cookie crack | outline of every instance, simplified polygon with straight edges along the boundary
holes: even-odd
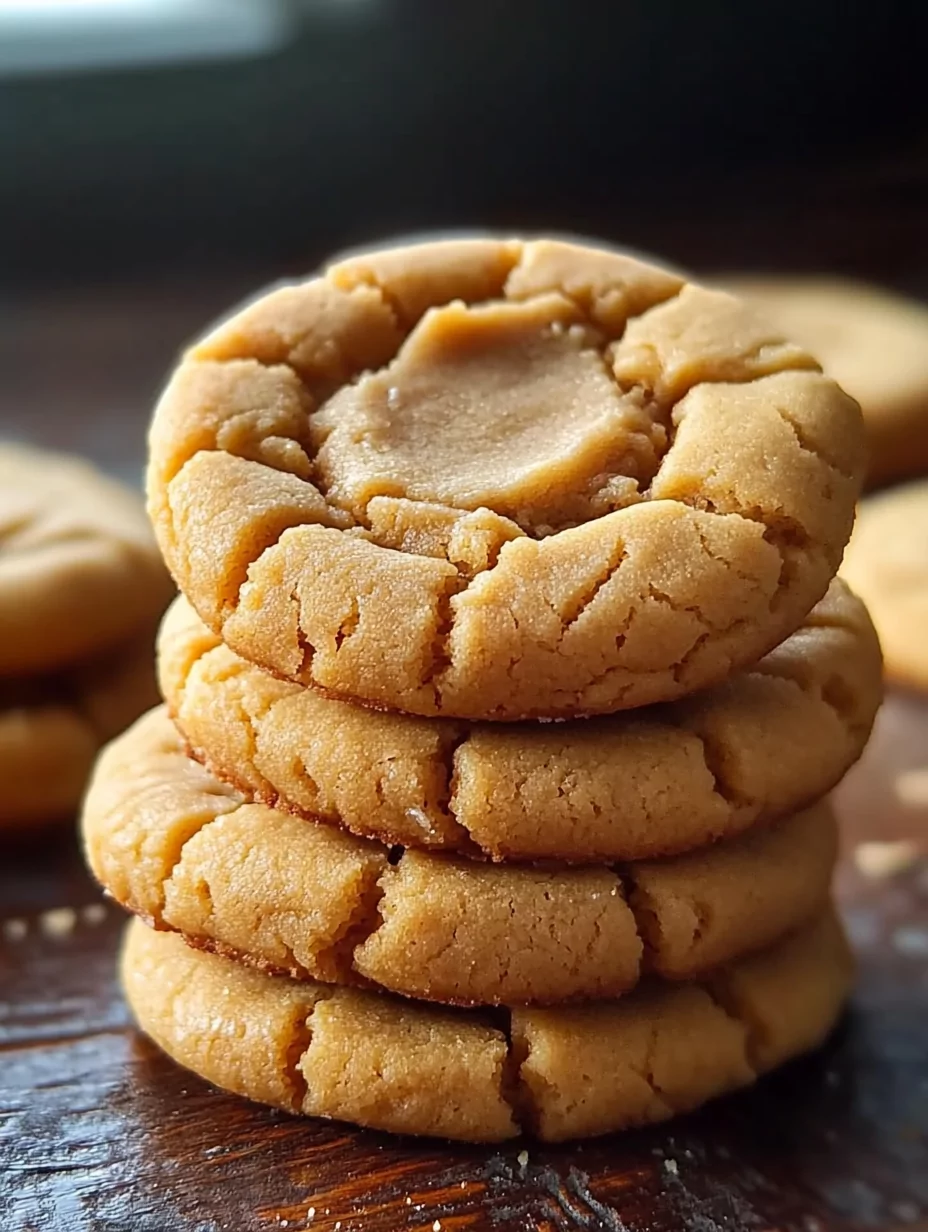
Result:
[[[619,541],[613,548],[603,570],[566,613],[557,613],[562,624],[561,641],[571,629],[595,600],[600,591],[609,583],[627,558],[627,552],[624,542]]]
[[[745,1058],[748,1068],[752,1071],[755,1078],[763,1071],[758,1059],[766,1032],[763,1022],[749,1011],[745,1013],[743,1008],[739,1006],[728,984],[724,970],[712,978],[702,982],[698,985],[721,1013],[744,1032],[745,1042]]]
[[[774,402],[772,408],[791,431],[797,446],[802,452],[811,456],[834,473],[847,482],[856,482],[856,477],[851,473],[840,468],[833,459],[827,456],[822,449],[813,442],[801,424],[789,413],[788,409]]]

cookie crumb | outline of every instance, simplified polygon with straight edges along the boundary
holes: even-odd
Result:
[[[23,919],[17,918],[13,918],[4,921],[2,927],[3,934],[4,938],[10,941],[20,941],[26,937],[28,930],[27,922]]]
[[[892,943],[896,952],[908,957],[919,958],[928,958],[928,930],[916,927],[900,927],[893,932]]]
[[[854,860],[858,869],[863,875],[876,880],[880,880],[896,875],[911,866],[918,859],[919,850],[918,845],[911,840],[885,841],[876,841],[864,842],[857,845],[854,851]]]
[[[912,1224],[918,1220],[920,1215],[920,1209],[915,1203],[904,1200],[891,1204],[890,1210],[894,1216],[904,1223]]]
[[[422,830],[425,835],[432,835],[434,832],[434,827],[432,822],[427,813],[420,806],[410,806],[405,809],[405,817]]]
[[[673,1159],[665,1159],[663,1166],[665,1171],[674,1176],[677,1176],[679,1171],[677,1161]]]
[[[528,1165],[529,1155],[527,1150],[522,1150],[517,1157],[517,1160],[519,1164],[523,1169]]]
[[[77,915],[74,909],[69,907],[63,907],[47,910],[39,918],[40,930],[48,937],[63,937],[72,933],[77,922]]]
[[[96,902],[85,905],[80,912],[83,922],[91,926],[95,926],[103,922],[106,918],[107,913],[105,905],[99,902]]]
[[[914,807],[928,807],[928,766],[900,773],[895,779],[894,788],[897,799],[904,805]]]

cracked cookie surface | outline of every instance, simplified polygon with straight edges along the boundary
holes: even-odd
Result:
[[[864,500],[859,506],[856,526],[842,566],[842,573],[868,603],[882,645],[887,677],[903,685],[928,691],[928,480],[895,488]]]
[[[840,925],[831,908],[799,932],[760,953],[721,969],[706,983],[669,985],[654,982],[616,1001],[577,1007],[516,1009],[501,1018],[424,1006],[375,993],[269,976],[185,946],[181,936],[154,932],[137,920],[128,927],[121,963],[123,987],[139,1026],[174,1060],[225,1090],[298,1113],[352,1122],[374,1129],[471,1141],[500,1141],[525,1133],[550,1141],[591,1136],[663,1120],[690,1111],[714,1097],[751,1084],[757,1076],[822,1043],[840,1015],[852,981],[852,960]]]
[[[634,860],[682,852],[803,808],[833,787],[864,748],[882,692],[880,652],[867,612],[842,582],[836,581],[794,634],[758,663],[699,695],[647,711],[559,723],[485,724],[375,712],[323,696],[317,691],[273,677],[229,650],[181,597],[168,612],[159,634],[159,677],[168,707],[195,758],[252,798],[392,844],[484,854],[495,860],[556,859],[583,862]]]
[[[0,680],[0,777],[4,786],[0,801],[0,829],[12,830],[70,818],[79,804],[100,746],[127,727],[158,700],[151,630],[128,643],[115,647],[98,657],[48,676]]]
[[[784,331],[807,347],[829,373],[861,404],[869,444],[868,483],[873,486],[928,473],[928,306],[878,287],[852,281],[793,278],[729,278],[724,282]]]
[[[453,1004],[515,1004],[617,996],[651,971],[682,980],[767,944],[808,919],[825,901],[836,854],[836,822],[825,804],[707,849],[674,858],[612,866],[495,865],[459,857],[386,847],[246,800],[185,755],[181,740],[162,709],[154,710],[103,753],[86,799],[82,827],[89,863],[114,898],[158,928],[180,931],[202,946],[233,954],[264,968],[339,983],[371,983],[408,996]]]
[[[424,715],[507,720],[607,712],[680,696],[719,680],[787,637],[826,590],[847,539],[864,461],[859,410],[806,354],[734,299],[623,255],[560,243],[486,240],[429,244],[351,258],[304,284],[277,289],[235,315],[187,351],[158,405],[150,434],[149,507],[161,548],[179,585],[205,622],[241,655],[295,681],[376,706]]]
[[[132,492],[79,459],[4,442],[0,446],[0,677],[32,675],[70,666],[148,626],[166,606],[174,589],[159,557],[140,499]]]

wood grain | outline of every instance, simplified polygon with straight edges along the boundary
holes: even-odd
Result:
[[[378,1232],[417,1229],[611,1230],[659,1232],[747,1229],[818,1232],[928,1228],[928,864],[919,859],[889,877],[865,877],[854,867],[853,850],[862,839],[928,836],[928,802],[902,804],[894,788],[901,772],[928,767],[928,702],[897,696],[884,708],[872,746],[837,794],[847,850],[839,880],[842,901],[861,961],[859,987],[846,1022],[823,1053],[790,1066],[758,1087],[664,1128],[554,1149],[520,1142],[501,1150],[402,1140],[332,1124],[296,1120],[223,1095],[175,1067],[132,1030],[114,979],[114,957],[123,920],[111,904],[101,921],[86,906],[101,900],[81,867],[73,839],[65,835],[3,852],[0,885],[4,919],[0,958],[0,1209],[8,1232],[243,1232],[276,1228]],[[73,920],[53,909],[75,907]]]

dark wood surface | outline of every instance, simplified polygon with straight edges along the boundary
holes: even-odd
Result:
[[[282,1228],[328,1232],[398,1232],[402,1229],[610,1230],[614,1232],[716,1232],[731,1229],[786,1232],[855,1232],[928,1229],[928,863],[913,852],[896,873],[861,873],[868,842],[912,839],[923,852],[928,841],[928,700],[896,695],[886,704],[867,754],[837,793],[846,850],[837,884],[860,961],[860,979],[850,1014],[824,1052],[763,1081],[758,1087],[666,1127],[555,1149],[522,1142],[488,1150],[406,1140],[285,1116],[224,1096],[171,1064],[132,1029],[113,974],[122,920],[84,874],[73,833],[58,831],[12,847],[0,838],[0,1232],[246,1232]],[[225,285],[144,297],[143,314],[124,296],[73,297],[56,308],[0,305],[0,422],[3,432],[90,454],[119,474],[136,475],[141,465],[146,408],[173,351],[193,328],[248,287],[248,275]]]

